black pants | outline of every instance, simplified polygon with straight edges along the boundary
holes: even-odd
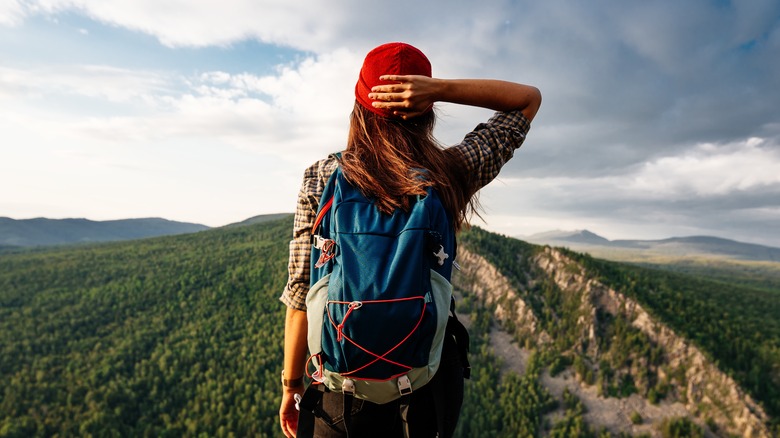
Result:
[[[450,438],[454,432],[462,405],[464,384],[463,371],[454,339],[448,334],[445,338],[440,367],[433,379],[425,386],[414,391],[411,395],[408,414],[410,437],[436,437],[439,429],[439,420],[442,424],[442,438]],[[399,400],[381,405],[356,399],[352,402],[350,438],[375,437],[399,438],[403,436],[400,414]],[[334,392],[325,392],[321,404],[317,409],[317,416],[315,421],[314,436],[320,438],[337,438],[346,437],[343,416],[343,394]]]

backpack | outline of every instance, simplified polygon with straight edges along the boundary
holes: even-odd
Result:
[[[429,187],[426,195],[416,196],[408,212],[397,210],[391,215],[381,213],[374,203],[348,182],[339,166],[331,176],[324,190],[312,234],[311,285],[307,298],[308,342],[313,367],[312,380],[336,392],[375,403],[384,404],[409,394],[429,382],[438,368],[452,301],[451,275],[456,249],[455,235],[451,220],[435,190]]]

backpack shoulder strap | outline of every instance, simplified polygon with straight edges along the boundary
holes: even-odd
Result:
[[[340,161],[342,155],[340,151],[329,155],[337,159],[337,167],[331,175],[328,180],[321,196],[320,203],[315,221],[312,228],[312,235],[315,234],[323,219],[332,206],[334,193],[335,189],[335,185],[341,171]]]
[[[315,234],[323,219],[332,206],[333,200],[332,195],[327,201],[320,209],[317,215],[316,219],[314,223],[311,231],[313,236]]]

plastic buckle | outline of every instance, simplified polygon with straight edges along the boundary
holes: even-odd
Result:
[[[412,388],[410,380],[407,375],[402,375],[404,376],[399,377],[397,381],[398,388],[401,395],[406,395],[412,393]]]
[[[344,379],[342,383],[342,392],[346,394],[354,395],[355,391],[355,388],[354,381],[350,379]]]
[[[312,235],[312,243],[315,249],[322,249],[324,245],[329,239],[323,238],[322,236],[318,235]]]

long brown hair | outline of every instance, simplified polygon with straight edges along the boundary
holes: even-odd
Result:
[[[411,196],[426,194],[426,187],[434,186],[457,230],[467,223],[470,215],[477,212],[478,202],[459,152],[451,149],[444,149],[432,135],[436,118],[433,111],[406,121],[385,118],[375,114],[356,103],[352,112],[347,149],[343,154],[341,164],[345,177],[365,195],[374,199],[380,211],[390,214],[397,208],[409,211]]]

